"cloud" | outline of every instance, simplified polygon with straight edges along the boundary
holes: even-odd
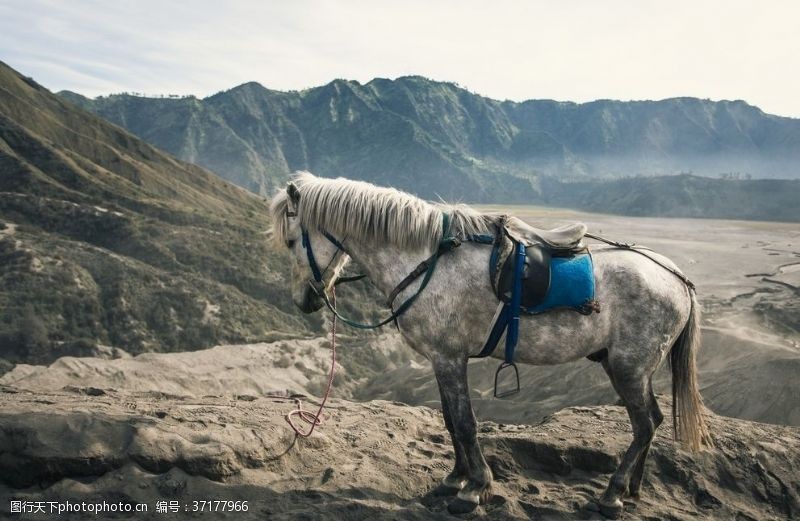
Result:
[[[800,77],[796,65],[800,41],[794,22],[800,18],[800,3],[772,1],[767,9],[753,2],[725,1],[628,2],[623,0],[550,2],[407,1],[401,2],[298,0],[292,2],[198,1],[96,1],[6,0],[0,7],[0,48],[6,61],[54,90],[65,88],[92,95],[124,90],[154,93],[210,94],[252,80],[277,89],[302,89],[342,77],[366,82],[373,78],[415,74],[458,83],[486,96],[503,99],[549,98],[578,101],[601,98],[652,99],[683,95],[723,99],[744,99],[774,113],[800,117]]]

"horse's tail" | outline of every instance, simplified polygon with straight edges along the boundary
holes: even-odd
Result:
[[[690,290],[691,308],[689,317],[687,322],[672,348],[670,355],[670,363],[672,375],[673,407],[673,420],[674,436],[677,441],[681,441],[687,448],[694,451],[698,450],[704,445],[709,447],[713,446],[713,441],[709,433],[704,416],[705,409],[698,387],[696,360],[696,354],[701,342],[700,311],[694,292]]]

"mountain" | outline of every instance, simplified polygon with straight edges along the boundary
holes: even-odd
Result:
[[[291,301],[285,282],[286,260],[266,247],[267,205],[263,199],[226,182],[201,167],[181,162],[112,124],[78,108],[0,62],[0,340],[0,360],[42,362],[64,355],[97,355],[106,344],[132,352],[187,350],[228,342],[258,341],[317,332],[321,319],[290,313]]]
[[[377,79],[363,85],[355,81],[335,80],[327,85],[302,91],[282,92],[268,89],[257,83],[248,83],[206,98],[149,98],[123,94],[89,99],[74,93],[62,92],[62,97],[92,111],[182,159],[205,166],[226,179],[257,193],[266,194],[294,170],[307,169],[326,177],[345,176],[395,186],[429,198],[440,197],[477,202],[542,202],[548,195],[541,186],[542,177],[586,181],[636,175],[668,175],[684,172],[716,177],[721,174],[760,178],[800,178],[800,120],[769,115],[743,101],[713,101],[690,98],[628,102],[604,100],[581,104],[543,100],[501,102],[477,95],[455,85],[413,76],[393,80]]]

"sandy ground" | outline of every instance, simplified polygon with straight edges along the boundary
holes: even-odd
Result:
[[[309,392],[309,384],[314,378],[326,375],[330,369],[330,353],[323,347],[328,345],[324,338],[304,340],[218,347],[194,352],[172,353],[147,353],[135,357],[112,359],[63,357],[49,366],[18,365],[10,372],[0,378],[0,384],[37,391],[53,391],[68,387],[92,387],[104,389],[117,389],[133,392],[147,392],[179,397],[202,397],[206,395],[286,396]],[[346,370],[337,364],[337,373],[346,376]]]
[[[452,466],[452,452],[438,411],[383,401],[361,403],[333,400],[323,425],[311,438],[295,441],[282,416],[294,407],[292,400],[270,397],[239,400],[228,397],[172,398],[145,393],[65,391],[32,393],[5,388],[0,394],[0,441],[5,472],[0,477],[0,515],[10,515],[10,500],[73,502],[107,500],[148,504],[149,512],[107,517],[125,519],[163,519],[165,515],[154,512],[158,501],[177,501],[180,512],[170,517],[201,519],[452,519],[446,511],[447,499],[427,494]],[[625,519],[790,519],[800,515],[800,429],[712,417],[712,430],[717,433],[717,447],[695,455],[674,447],[666,424],[655,439],[641,501],[627,504]],[[630,437],[626,414],[619,406],[565,408],[534,427],[481,422],[480,437],[496,480],[493,499],[466,519],[602,519],[593,506]],[[197,500],[247,501],[248,512],[194,512]],[[58,519],[86,519],[92,516],[73,514]],[[40,514],[29,514],[17,519],[42,519]]]

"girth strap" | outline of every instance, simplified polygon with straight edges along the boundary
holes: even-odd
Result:
[[[505,355],[505,362],[508,364],[513,363],[515,350],[519,336],[520,311],[522,292],[522,281],[526,255],[526,246],[520,242],[515,245],[515,257],[514,278],[513,282],[511,300],[509,304],[509,318],[506,336]]]
[[[482,358],[488,356],[493,352],[504,332],[506,332],[505,353],[504,359],[507,364],[513,363],[515,349],[518,342],[523,272],[526,258],[526,246],[521,243],[516,243],[514,251],[514,273],[511,298],[509,302],[502,305],[502,309],[498,314],[484,346],[480,352],[471,358]]]

